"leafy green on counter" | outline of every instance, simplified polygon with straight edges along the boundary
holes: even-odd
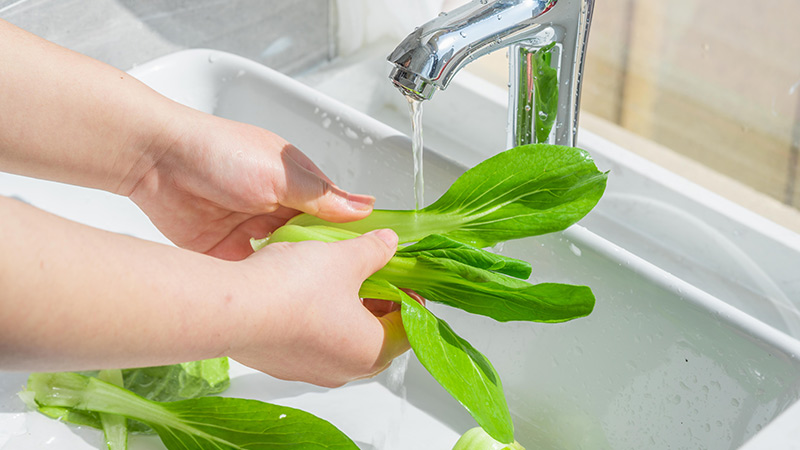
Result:
[[[128,430],[127,419],[122,416],[105,413],[99,413],[99,416],[105,440],[108,450],[127,450],[128,446]],[[101,370],[98,375],[98,379],[117,386],[123,386],[123,377],[121,369],[110,369],[106,370]]]
[[[156,402],[137,395],[128,390],[100,380],[76,373],[64,372],[60,373],[35,373],[30,376],[24,395],[41,408],[59,408],[66,410],[123,416],[146,424],[156,431],[168,450],[255,450],[280,448],[330,450],[357,450],[357,446],[338,429],[326,421],[303,411],[253,400],[219,397],[203,397],[171,402]]]
[[[163,402],[187,399],[217,394],[225,391],[230,385],[228,357],[217,358],[183,363],[172,365],[149,367],[123,370],[124,387],[139,395],[151,400]]]
[[[519,146],[497,155],[467,171],[433,204],[418,211],[376,210],[364,220],[340,224],[327,222],[308,215],[298,216],[266,238],[252,241],[255,251],[275,242],[314,240],[329,242],[353,238],[374,229],[391,228],[398,234],[401,243],[415,243],[398,249],[388,264],[365,281],[360,290],[361,297],[384,299],[401,303],[403,321],[411,346],[421,363],[444,388],[465,407],[491,438],[513,448],[514,438],[513,426],[499,376],[486,357],[459,336],[443,321],[402,292],[400,288],[411,289],[428,299],[501,321],[521,320],[540,322],[559,322],[589,315],[596,301],[589,287],[549,283],[533,285],[522,279],[531,276],[531,264],[488,252],[479,248],[510,240],[563,230],[581,219],[596,205],[605,190],[606,174],[599,172],[588,154],[581,149],[541,144]]]
[[[86,376],[97,376],[104,380],[125,388],[138,395],[148,399],[161,402],[182,400],[221,393],[230,386],[228,357],[161,366],[127,369],[122,369],[120,373],[122,380],[121,385],[113,371],[85,372]],[[33,405],[43,414],[69,423],[97,428],[106,431],[106,426],[97,412],[59,407],[52,405]],[[127,421],[127,429],[132,432],[153,433],[152,429],[143,423],[135,421]]]

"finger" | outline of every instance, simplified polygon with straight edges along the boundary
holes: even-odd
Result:
[[[405,330],[402,324],[401,311],[394,311],[378,318],[384,330],[384,338],[380,353],[376,359],[371,372],[355,379],[364,379],[371,378],[379,374],[388,368],[394,359],[398,357],[410,349],[410,347]]]
[[[336,184],[327,177],[324,173],[316,164],[294,145],[288,144],[283,149],[284,154],[296,162],[297,164],[328,182],[332,185]]]
[[[384,330],[384,345],[381,352],[382,359],[388,364],[395,358],[401,355],[411,348],[403,325],[400,311],[394,311],[379,318]]]
[[[280,204],[308,213],[329,221],[338,222],[357,220],[367,216],[371,212],[374,201],[374,197],[349,193],[339,188],[318,171],[314,165],[312,169],[307,168],[305,163],[298,162],[292,155],[293,151],[283,150],[282,157],[284,173],[284,181],[283,185],[276,186]]]
[[[337,247],[341,260],[346,261],[353,261],[356,272],[358,276],[359,284],[371,275],[386,265],[396,251],[398,240],[397,234],[393,231],[389,229],[379,229],[367,233],[356,238],[337,242],[333,244]]]
[[[368,309],[371,313],[377,317],[380,317],[391,312],[399,310],[400,304],[396,302],[387,300],[373,299],[364,299],[362,303],[366,309]]]
[[[259,215],[248,219],[238,225],[210,249],[204,252],[207,255],[222,259],[234,261],[243,259],[253,253],[250,241],[251,238],[261,238],[268,235],[285,223],[287,219],[279,216],[269,215]]]

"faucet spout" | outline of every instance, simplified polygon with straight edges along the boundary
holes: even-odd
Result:
[[[389,78],[405,95],[420,100],[429,100],[438,89],[445,90],[457,72],[466,65],[484,55],[503,48],[509,48],[510,76],[509,114],[511,123],[509,139],[509,146],[543,141],[573,146],[577,130],[577,122],[580,91],[580,77],[594,0],[474,0],[417,28],[398,45],[388,58],[394,65]],[[543,61],[556,73],[552,84],[557,93],[557,109],[553,101],[548,111],[536,104],[536,89],[543,90],[538,76],[542,70],[532,70]],[[556,117],[545,122],[555,126],[549,133],[537,129],[537,117],[551,115]],[[537,52],[548,52],[550,56],[536,58]]]

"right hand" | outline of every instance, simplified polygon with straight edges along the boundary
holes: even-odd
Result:
[[[281,379],[303,381],[326,387],[337,387],[354,380],[373,376],[388,367],[392,360],[409,349],[399,310],[393,308],[388,312],[373,312],[364,305],[358,295],[359,288],[365,279],[384,266],[395,253],[398,237],[390,230],[377,230],[353,239],[332,243],[310,241],[269,245],[238,264],[247,265],[246,277],[250,288],[256,288],[257,295],[250,297],[242,310],[244,323],[228,355],[241,363]],[[274,280],[262,284],[260,280]]]

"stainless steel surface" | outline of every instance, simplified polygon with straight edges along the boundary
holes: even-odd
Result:
[[[519,48],[538,49],[555,42],[553,64],[557,68],[560,91],[555,130],[550,139],[553,144],[573,145],[576,137],[580,94],[580,80],[594,0],[474,0],[417,28],[401,42],[387,59],[395,65],[389,77],[395,85],[407,95],[423,100],[430,99],[437,89],[445,89],[458,71],[475,59],[502,48],[510,48],[511,83],[510,90],[510,116],[516,119],[521,100],[517,86],[520,71]],[[517,126],[510,126],[509,142],[517,142]]]

